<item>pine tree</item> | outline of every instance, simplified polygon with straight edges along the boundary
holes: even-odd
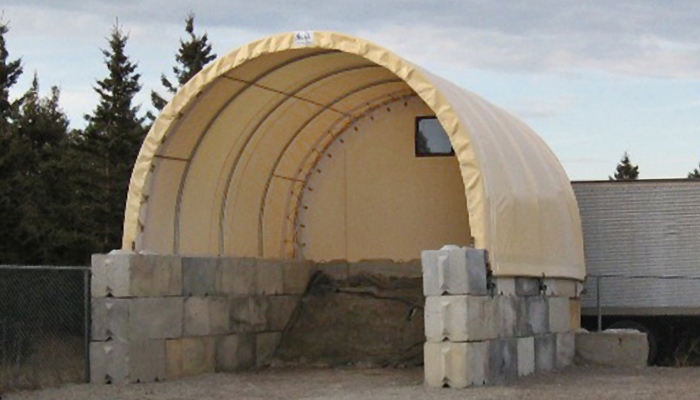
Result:
[[[146,131],[143,125],[143,118],[138,116],[139,106],[134,105],[134,98],[141,88],[140,75],[136,72],[137,64],[130,61],[125,52],[128,38],[116,23],[108,41],[109,49],[102,51],[109,74],[105,79],[98,80],[94,90],[99,94],[99,102],[92,114],[85,117],[88,123],[84,133],[75,138],[81,156],[80,165],[83,170],[79,175],[80,181],[76,183],[77,196],[81,196],[80,202],[85,211],[83,215],[85,224],[100,242],[101,251],[108,251],[120,246],[124,209],[132,169]]]
[[[9,97],[9,91],[12,86],[16,84],[22,73],[22,66],[21,59],[17,59],[12,61],[8,60],[9,54],[6,45],[5,35],[10,31],[7,24],[0,21],[0,120],[0,124],[6,124],[12,113],[15,108]]]
[[[699,163],[699,168],[694,169],[693,171],[688,174],[688,179],[700,179],[700,165]]]
[[[187,41],[180,39],[180,47],[176,56],[176,65],[172,68],[177,82],[176,85],[168,79],[165,74],[161,75],[161,82],[170,96],[171,96],[209,63],[216,58],[206,33],[200,36],[194,34],[194,20],[195,16],[191,11],[185,18],[186,25],[185,30],[188,36]],[[167,103],[166,99],[155,91],[151,91],[151,100],[154,107],[159,111],[163,109]],[[149,113],[149,118],[153,119],[156,117]]]
[[[614,181],[626,181],[637,180],[639,175],[639,167],[631,164],[629,157],[627,152],[625,152],[619,164],[617,165],[616,170],[614,177],[609,177],[609,180]]]

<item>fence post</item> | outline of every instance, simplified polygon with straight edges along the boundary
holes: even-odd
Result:
[[[601,288],[602,276],[596,276],[596,295],[597,317],[597,329],[599,332],[602,331],[602,318],[601,295]]]
[[[84,366],[86,383],[89,383],[91,379],[90,374],[90,354],[91,324],[91,269],[86,269],[84,272],[84,346],[85,362]]]

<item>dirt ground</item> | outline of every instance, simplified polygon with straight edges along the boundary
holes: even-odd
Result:
[[[672,369],[668,368],[616,369],[592,367],[571,367],[564,370],[521,379],[504,386],[457,390],[426,388],[422,382],[422,369],[271,369],[252,373],[230,374],[211,374],[189,379],[160,383],[124,385],[70,385],[62,388],[12,393],[0,396],[4,400],[28,400],[32,399],[53,400],[157,400],[292,399],[360,399],[365,400],[448,399],[516,399],[549,400],[555,399],[578,400],[602,399],[635,400],[676,400],[689,399],[696,400],[700,398],[700,368]]]

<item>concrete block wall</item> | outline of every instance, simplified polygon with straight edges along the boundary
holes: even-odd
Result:
[[[461,388],[499,383],[522,376],[572,365],[575,351],[575,333],[579,328],[581,283],[573,280],[519,277],[489,277],[487,251],[446,245],[442,250],[422,252],[422,260],[424,293],[426,297],[425,316],[426,343],[424,348],[425,380],[429,386]]]
[[[91,381],[98,383],[144,382],[164,380],[212,372],[244,370],[268,364],[309,280],[312,269],[311,263],[289,260],[262,260],[242,258],[208,258],[144,255],[115,252],[106,255],[93,256],[92,305]]]

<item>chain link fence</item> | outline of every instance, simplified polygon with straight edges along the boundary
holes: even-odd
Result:
[[[31,389],[56,386],[68,383],[85,382],[89,380],[89,366],[88,362],[90,315],[90,267],[8,266],[0,265],[0,393],[8,390]]]
[[[649,365],[678,367],[691,366],[700,366],[700,277],[692,276],[637,275],[606,275],[588,275],[582,300],[582,326],[589,330],[622,329],[635,329],[646,333],[649,341]]]

